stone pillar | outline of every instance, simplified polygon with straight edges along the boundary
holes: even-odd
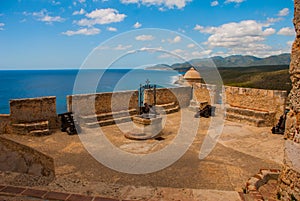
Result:
[[[285,145],[285,152],[283,169],[279,178],[279,187],[278,194],[281,200],[300,200],[300,133],[300,69],[300,0],[294,0],[295,7],[294,10],[294,22],[295,29],[297,36],[293,44],[292,49],[290,68],[290,76],[292,83],[292,89],[289,95],[289,103],[290,111],[287,116],[285,135],[286,142]]]

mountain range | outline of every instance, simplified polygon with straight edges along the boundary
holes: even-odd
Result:
[[[215,66],[219,68],[222,67],[238,67],[261,66],[284,65],[289,65],[290,63],[290,55],[289,53],[285,53],[283,54],[270,56],[265,58],[261,58],[253,56],[235,55],[230,56],[226,57],[217,56],[209,58],[199,59],[195,59],[191,60],[188,62],[180,63],[176,63],[172,65],[163,64],[159,64],[154,66],[148,67],[145,68],[147,69],[166,70],[171,68],[172,69],[179,71],[185,71],[191,67],[193,66],[198,67],[215,67]]]

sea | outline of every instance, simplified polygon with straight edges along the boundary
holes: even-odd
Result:
[[[174,83],[178,78],[179,74],[174,71],[155,70],[135,69],[108,69],[104,70],[0,70],[0,114],[9,114],[9,100],[14,99],[39,97],[48,96],[56,96],[57,113],[63,113],[67,111],[66,100],[67,95],[92,93],[99,92],[108,92],[130,90],[138,90],[140,86],[148,83],[157,85],[157,87],[177,87]],[[96,84],[90,80],[99,80]]]

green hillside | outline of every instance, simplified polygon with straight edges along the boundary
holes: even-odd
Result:
[[[223,68],[218,68],[224,84],[231,86],[245,87],[256,88],[266,89],[279,90],[285,90],[290,91],[291,87],[291,82],[289,76],[289,69],[288,71],[289,66],[285,65],[280,65],[276,66],[265,66],[245,67]]]

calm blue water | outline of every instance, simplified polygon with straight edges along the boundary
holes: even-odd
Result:
[[[146,79],[149,79],[152,84],[157,84],[166,87],[172,87],[175,80],[178,74],[174,72],[168,71],[140,70],[118,69],[111,69],[107,70],[88,70],[80,71],[80,77],[83,78],[80,84],[80,89],[73,93],[74,84],[79,70],[28,70],[0,71],[0,114],[9,114],[9,99],[41,97],[42,96],[56,96],[57,108],[57,113],[62,113],[66,111],[66,96],[69,95],[81,93],[92,93],[96,91],[97,92],[106,92],[126,90],[138,90],[140,83],[145,84]],[[104,73],[100,81],[95,85],[93,81],[94,79],[98,79],[102,72]]]

